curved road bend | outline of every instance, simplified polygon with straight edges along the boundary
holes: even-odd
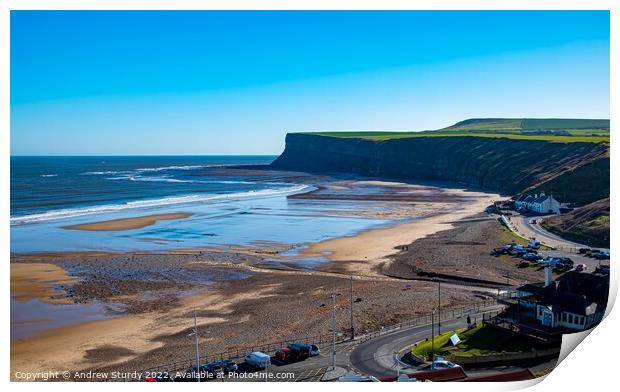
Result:
[[[350,354],[350,364],[360,373],[372,375],[378,377],[395,376],[399,373],[411,373],[417,371],[417,369],[401,365],[396,359],[396,355],[403,349],[431,336],[431,324],[405,329],[370,340],[357,346]],[[442,332],[467,327],[466,316],[455,319],[442,321]],[[467,371],[467,375],[479,375],[503,371],[513,371],[521,368],[513,366],[483,368]],[[542,370],[555,366],[556,359],[538,364],[529,368],[534,371]],[[502,306],[496,305],[488,308],[481,312],[471,314],[472,319],[480,319],[482,314],[497,310]]]
[[[590,246],[567,240],[542,228],[538,223],[534,224],[531,223],[532,219],[538,222],[542,219],[546,218],[548,216],[531,217],[527,217],[519,215],[512,215],[510,220],[520,234],[525,237],[529,238],[533,237],[549,246],[555,247],[576,248],[585,248]],[[597,248],[603,251],[609,251],[609,249]]]

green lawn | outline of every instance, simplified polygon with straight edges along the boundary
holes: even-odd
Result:
[[[476,327],[469,330],[463,329],[447,332],[435,337],[434,347],[436,355],[446,356],[452,354],[456,354],[460,356],[480,356],[496,354],[503,352],[530,352],[532,348],[541,349],[546,348],[541,345],[525,339],[516,338],[515,335],[487,326],[483,326],[480,322]],[[432,352],[432,342],[430,338],[428,340],[421,342],[412,348],[412,353],[419,357],[429,358]],[[452,346],[449,339],[456,332],[462,341],[456,346]]]
[[[504,244],[509,244],[513,242],[514,242],[521,245],[527,245],[529,241],[524,238],[517,235],[503,225],[502,225],[500,229],[499,236],[499,241],[500,241]]]

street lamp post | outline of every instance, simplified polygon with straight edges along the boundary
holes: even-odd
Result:
[[[351,276],[350,279],[350,326],[351,340],[354,340],[355,336],[354,324],[353,307],[353,276]]]
[[[197,378],[197,382],[200,382],[201,371],[200,368],[200,356],[199,343],[199,339],[197,327],[197,322],[196,311],[194,308],[194,331],[196,350],[196,364]]]
[[[438,281],[438,334],[441,334],[441,281]]]
[[[434,362],[435,357],[434,342],[434,335],[435,337],[434,330],[434,323],[435,309],[433,309],[432,312],[431,317],[432,315],[431,324],[432,328],[431,347],[431,370],[434,370]]]
[[[332,294],[333,304],[332,327],[332,355],[331,362],[332,370],[335,370],[336,360],[336,296],[335,287],[334,290]]]

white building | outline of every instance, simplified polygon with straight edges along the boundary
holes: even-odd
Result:
[[[548,214],[552,213],[559,214],[560,212],[561,203],[557,200],[551,195],[546,195],[543,191],[541,194],[529,195],[524,195],[514,202],[517,209],[525,210],[534,212],[542,214]]]
[[[602,319],[606,308],[609,283],[609,277],[592,274],[572,272],[568,272],[560,278],[558,282],[550,282],[550,277],[546,277],[546,282],[542,283],[527,284],[517,289],[518,305],[524,313],[532,312],[538,323],[545,327],[552,328],[564,328],[581,331],[589,328],[599,323]]]

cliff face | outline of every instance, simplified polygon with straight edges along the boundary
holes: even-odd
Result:
[[[398,179],[433,180],[460,182],[470,186],[513,194],[519,193],[529,188],[544,187],[547,182],[571,184],[571,176],[586,165],[596,164],[596,178],[591,183],[596,185],[598,193],[609,195],[609,159],[605,157],[607,146],[593,143],[553,143],[545,141],[477,137],[473,136],[419,137],[375,141],[366,139],[333,137],[308,134],[287,134],[285,151],[272,163],[273,168],[306,171],[341,172]],[[581,195],[577,201],[570,189],[562,189],[565,202],[591,202],[601,198],[594,195]],[[580,187],[579,182],[568,187]]]

